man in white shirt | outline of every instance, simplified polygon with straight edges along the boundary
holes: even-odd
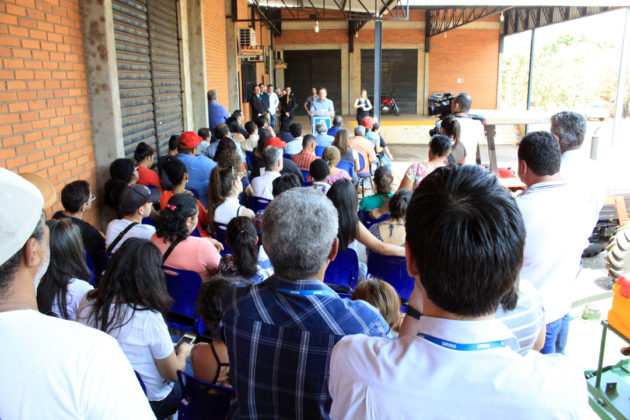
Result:
[[[561,152],[560,178],[579,189],[584,195],[590,211],[591,229],[595,226],[598,220],[600,211],[604,204],[606,193],[601,170],[595,161],[591,160],[582,148],[587,126],[586,119],[580,114],[568,111],[564,111],[551,116],[551,133],[557,137]]]
[[[3,420],[24,419],[111,419],[119,418],[150,419],[155,418],[130,364],[113,338],[100,331],[85,327],[77,323],[40,314],[37,309],[35,290],[48,265],[49,259],[49,233],[44,221],[43,207],[52,205],[55,200],[53,186],[41,177],[30,176],[42,190],[52,192],[52,199],[45,201],[39,189],[19,176],[0,167],[0,201],[2,205],[0,220],[0,337],[0,373],[0,416]]]
[[[325,148],[331,146],[334,141],[334,137],[327,134],[328,128],[324,122],[319,122],[316,126],[317,135],[315,136],[316,140],[316,145]]]
[[[472,99],[470,95],[462,92],[455,98],[451,104],[451,112],[460,124],[460,141],[464,146],[466,153],[464,164],[475,164],[480,157],[478,154],[478,144],[484,140],[484,128],[481,122],[470,117],[468,114],[472,105]]]
[[[121,195],[121,206],[124,218],[112,220],[107,226],[106,239],[106,251],[113,254],[127,238],[135,237],[150,240],[153,235],[156,231],[154,226],[142,223],[143,218],[151,216],[152,203],[160,201],[160,191],[157,189],[150,189],[144,185],[134,184],[125,188]]]
[[[523,256],[525,229],[518,208],[507,189],[503,188],[494,176],[478,166],[459,165],[439,168],[426,177],[415,191],[406,214],[407,241],[405,245],[408,272],[414,279],[415,285],[399,338],[395,341],[358,335],[343,338],[335,347],[331,356],[329,390],[333,400],[330,417],[336,419],[428,418],[457,419],[463,418],[486,419],[581,418],[589,411],[586,381],[580,369],[562,355],[542,355],[533,351],[523,356],[516,352],[516,339],[501,321],[494,319],[494,313],[505,295],[514,292]]]
[[[263,152],[263,160],[265,167],[264,173],[260,176],[253,179],[251,183],[254,196],[264,198],[270,200],[274,198],[272,193],[273,187],[272,183],[274,179],[278,178],[283,167],[283,150],[277,147],[267,146]]]
[[[588,242],[593,227],[590,222],[590,211],[584,196],[579,189],[560,179],[560,148],[556,139],[551,133],[541,131],[528,134],[520,142],[518,152],[519,165],[518,170],[519,177],[527,186],[525,192],[516,199],[525,223],[527,235],[521,277],[530,280],[541,295],[546,315],[546,338],[542,353],[563,353],[568,331],[568,313],[571,306],[573,285],[581,267],[581,255]]]
[[[279,104],[279,99],[276,93],[272,84],[268,84],[267,87],[267,92],[268,96],[269,104],[268,110],[270,115],[270,121],[269,125],[275,130],[276,117]]]

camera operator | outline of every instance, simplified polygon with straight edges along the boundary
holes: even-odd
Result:
[[[466,155],[464,163],[470,164],[481,163],[479,152],[479,143],[483,140],[484,134],[483,124],[478,120],[473,118],[468,114],[472,104],[472,97],[467,93],[460,93],[451,103],[451,113],[458,121],[460,125],[460,141],[463,145],[466,151]]]
[[[450,108],[450,115],[457,119],[460,126],[459,142],[464,146],[465,154],[464,163],[469,164],[481,163],[479,151],[479,143],[484,139],[484,128],[480,119],[481,117],[469,115],[469,111],[472,104],[472,100],[470,95],[463,92],[453,98],[449,92],[443,95],[434,95],[436,98],[429,99],[429,111],[430,115],[440,115],[440,121],[436,122],[436,127],[430,131],[430,135],[441,134],[441,123],[449,114],[449,106]]]

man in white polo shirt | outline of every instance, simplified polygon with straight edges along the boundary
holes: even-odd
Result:
[[[469,418],[496,419],[580,418],[589,411],[586,381],[580,369],[562,355],[543,355],[534,351],[522,356],[513,349],[519,348],[516,339],[501,321],[494,319],[494,313],[505,295],[514,292],[523,256],[525,228],[517,206],[507,190],[500,185],[495,176],[478,166],[459,165],[439,168],[426,177],[415,191],[406,214],[407,241],[405,245],[408,272],[416,281],[398,341],[355,335],[343,338],[334,348],[331,358],[329,388],[333,401],[330,415],[332,419],[434,418],[451,419]]]
[[[278,178],[283,167],[283,156],[281,147],[267,146],[263,152],[263,160],[265,167],[264,173],[260,176],[254,178],[251,183],[254,196],[264,198],[272,201],[274,197],[272,193],[273,187],[272,183],[274,179]]]
[[[45,216],[43,208],[54,204],[54,188],[43,178],[31,174],[27,177],[33,184],[12,172],[0,167],[0,338],[0,416],[3,420],[24,419],[151,419],[155,418],[130,364],[115,340],[103,332],[69,321],[41,314],[37,310],[35,294],[39,281],[46,271],[50,257],[48,229],[44,222]],[[40,190],[51,192],[45,202]]]
[[[546,338],[542,353],[563,353],[568,331],[568,313],[571,306],[573,285],[581,266],[581,256],[593,228],[587,199],[577,186],[572,185],[561,179],[559,174],[561,158],[560,147],[555,137],[549,132],[540,131],[528,134],[521,140],[518,151],[519,166],[518,171],[519,177],[527,186],[525,192],[516,199],[525,223],[527,236],[521,277],[530,280],[541,294],[546,315]],[[567,334],[560,334],[564,328]]]

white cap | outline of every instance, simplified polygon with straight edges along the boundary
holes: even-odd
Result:
[[[44,204],[44,199],[40,190],[24,178],[4,168],[0,168],[0,265],[4,263],[23,247],[34,231],[41,218],[42,211]]]

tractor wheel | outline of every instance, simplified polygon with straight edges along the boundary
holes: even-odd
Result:
[[[627,276],[630,272],[630,223],[629,223],[617,229],[615,233],[610,239],[607,248],[606,265],[609,271],[609,276],[616,280],[619,277],[623,275]]]

